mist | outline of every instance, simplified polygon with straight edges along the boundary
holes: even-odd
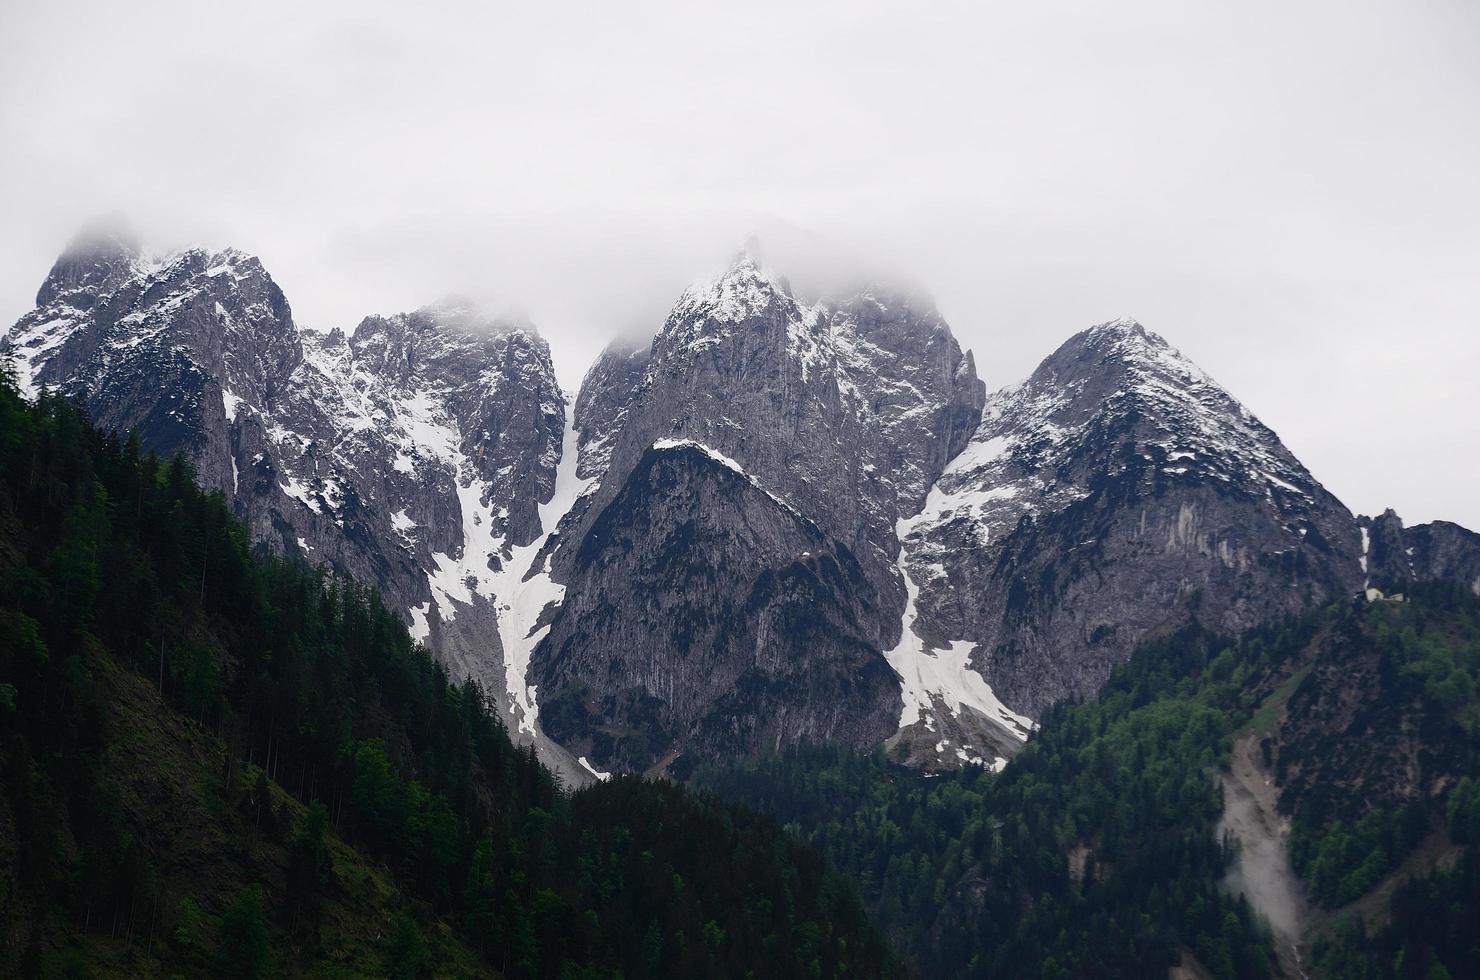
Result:
[[[1317,477],[1359,513],[1394,506],[1410,524],[1442,517],[1480,528],[1477,390],[1480,245],[1480,7],[1456,2],[1245,4],[1223,9],[1184,4],[854,4],[442,5],[431,11],[377,3],[290,5],[7,3],[0,11],[0,324],[24,314],[55,255],[78,227],[101,212],[125,211],[149,245],[229,244],[260,255],[306,329],[352,328],[364,315],[410,310],[455,293],[527,315],[550,341],[562,383],[573,390],[600,347],[618,333],[652,334],[686,283],[718,271],[751,234],[799,288],[864,274],[919,285],[932,295],[991,389],[1020,379],[1075,330],[1130,315],[1181,348],[1280,434]]]

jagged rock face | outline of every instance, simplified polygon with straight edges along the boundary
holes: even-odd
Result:
[[[43,303],[15,327],[6,343],[22,352],[23,386],[33,389],[43,384],[84,400],[98,424],[119,430],[137,426],[145,445],[162,454],[184,451],[193,459],[203,485],[232,494],[229,436],[220,406],[224,391],[236,391],[261,403],[273,398],[281,381],[301,360],[302,351],[287,300],[256,259],[235,251],[188,250],[161,261],[145,260],[130,243],[113,238],[75,243],[59,261],[37,296]],[[53,324],[52,342],[26,358],[27,322]]]
[[[1436,521],[1406,529],[1405,535],[1413,549],[1411,559],[1418,578],[1422,580],[1449,580],[1464,583],[1475,595],[1480,595],[1480,535],[1452,522]]]
[[[57,260],[37,293],[36,306],[40,309],[64,306],[85,312],[92,309],[99,299],[110,294],[119,283],[136,274],[140,266],[138,242],[128,230],[103,226],[88,230],[74,240]]]
[[[1362,562],[1368,585],[1385,591],[1400,591],[1409,582],[1444,580],[1460,582],[1480,596],[1480,535],[1450,522],[1438,521],[1406,528],[1392,508],[1375,518],[1363,517],[1358,519],[1363,531],[1365,548]]]
[[[650,342],[635,343],[619,340],[608,346],[588,371],[575,401],[574,417],[580,456],[578,474],[584,480],[601,476],[609,465],[614,444],[626,423],[632,403],[639,395],[652,353]]]
[[[472,675],[501,696],[506,688],[495,595],[507,590],[503,581],[513,549],[534,542],[543,532],[537,505],[551,496],[561,451],[566,408],[543,339],[518,325],[480,319],[465,309],[434,307],[410,314],[366,318],[352,334],[304,335],[305,360],[291,379],[292,397],[247,421],[266,434],[289,473],[282,489],[313,513],[298,517],[328,534],[330,552],[308,551],[314,560],[344,561],[340,540],[379,559],[368,569],[380,579],[387,565],[404,569],[391,591],[398,608],[409,609],[414,633],[429,642],[459,675]]]
[[[871,746],[892,727],[875,723],[881,712],[900,711],[898,691],[880,701],[871,679],[889,672],[878,652],[898,639],[905,594],[895,568],[897,517],[918,508],[935,477],[973,430],[985,394],[971,363],[934,309],[919,299],[868,291],[839,303],[806,304],[744,254],[722,277],[686,290],[647,350],[628,345],[609,350],[589,373],[576,409],[583,440],[581,473],[601,480],[560,529],[569,545],[554,554],[554,566],[568,588],[548,638],[535,652],[534,666],[547,726],[587,738],[595,725],[609,734],[582,742],[597,762],[631,767],[671,759],[675,752],[728,754],[785,739],[822,735]],[[816,682],[837,697],[819,700],[817,691],[743,672],[750,665],[818,658],[836,662],[820,640],[811,654],[786,632],[768,628],[739,633],[752,644],[675,648],[665,620],[637,610],[645,584],[640,564],[625,560],[581,561],[616,504],[648,493],[630,482],[652,472],[645,463],[655,443],[690,440],[735,464],[746,476],[733,486],[757,488],[777,505],[743,514],[747,531],[765,540],[786,540],[790,524],[803,513],[850,574],[828,578],[815,622],[833,622],[832,605],[854,610],[838,635],[870,646],[872,666],[862,676]],[[769,583],[792,583],[773,562],[795,560],[793,547],[704,584],[706,603],[745,604],[763,570]],[[725,570],[724,536],[691,541],[687,560]],[[696,672],[632,670],[627,659],[635,649],[670,667],[695,657]],[[648,746],[627,748],[609,733],[650,729],[655,717],[663,720]],[[694,519],[690,504],[667,500],[665,514],[680,522]],[[570,704],[588,705],[586,727],[570,723]],[[623,696],[594,703],[589,693],[614,686]],[[672,678],[719,678],[691,689]],[[742,676],[747,708],[740,712],[734,686]],[[602,609],[603,628],[586,623],[592,609]],[[617,628],[622,609],[638,618]],[[766,719],[763,704],[782,720]],[[822,596],[809,584],[802,594]]]
[[[583,448],[582,474],[604,474],[585,519],[587,524],[615,494],[648,447],[661,438],[690,438],[735,459],[764,486],[806,511],[826,532],[853,549],[887,604],[900,605],[903,596],[892,567],[897,549],[892,527],[900,513],[914,510],[946,461],[974,427],[985,392],[972,364],[935,311],[917,300],[863,293],[839,305],[798,303],[784,283],[744,254],[723,276],[685,291],[648,350],[609,350],[589,376],[579,399],[583,406],[609,405],[617,409]],[[585,433],[588,414],[577,420]]]
[[[368,317],[352,334],[299,332],[286,299],[257,259],[236,251],[189,250],[162,260],[147,260],[124,235],[82,237],[61,257],[38,295],[38,308],[19,322],[4,341],[27,391],[43,385],[84,398],[96,421],[115,429],[137,428],[146,447],[162,454],[185,451],[205,486],[221,490],[260,546],[324,563],[378,587],[459,674],[473,675],[508,707],[496,594],[510,590],[511,559],[544,535],[539,505],[552,497],[565,429],[566,404],[554,378],[548,347],[532,330],[451,304],[390,317]]]
[[[65,252],[2,347],[29,393],[44,384],[83,398],[103,425],[138,428],[149,449],[187,452],[205,485],[221,490],[260,546],[326,563],[378,588],[455,672],[482,680],[512,727],[573,782],[596,766],[681,772],[691,763],[802,739],[831,739],[867,749],[885,740],[898,757],[924,767],[1003,763],[1032,728],[1031,717],[1062,697],[1090,697],[1141,638],[1192,619],[1232,632],[1373,584],[1390,589],[1417,578],[1458,578],[1480,593],[1480,536],[1443,522],[1406,529],[1393,513],[1358,523],[1254,417],[1163,340],[1124,320],[1072,337],[1026,381],[986,399],[972,360],[927,300],[876,288],[808,305],[749,256],[683,294],[651,342],[614,344],[592,365],[568,419],[545,343],[530,329],[454,303],[362,322],[351,334],[299,332],[284,296],[256,258],[234,251],[189,250],[160,261],[144,257],[125,233],[86,235]],[[545,738],[537,718],[587,764]]]
[[[1047,359],[1026,382],[991,396],[973,440],[939,480],[922,513],[903,523],[904,566],[919,589],[916,631],[934,645],[970,644],[971,659],[999,698],[1018,711],[1034,715],[1064,697],[1090,698],[1140,639],[1195,617],[1211,628],[1234,631],[1358,590],[1360,545],[1355,521],[1259,421],[1165,341],[1131,321],[1116,321],[1078,334]]]
[[[894,729],[898,708],[897,680],[877,650],[875,594],[851,552],[730,462],[693,442],[673,442],[649,448],[571,557],[573,581],[546,644],[540,715],[547,734],[600,765],[640,770],[667,765],[682,752],[686,758],[721,755],[805,739],[874,745]]]
[[[877,423],[880,438],[871,441],[869,465],[892,481],[900,513],[912,513],[923,504],[927,491],[951,459],[964,448],[978,424],[985,399],[985,387],[977,380],[972,352],[963,353],[944,321],[929,302],[918,296],[890,294],[869,290],[850,298],[832,310],[830,327],[842,366]]]

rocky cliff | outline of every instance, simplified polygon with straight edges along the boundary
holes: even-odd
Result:
[[[1140,639],[1194,619],[1229,633],[1355,591],[1361,586],[1359,533],[1353,516],[1305,470],[1266,426],[1160,337],[1125,319],[1089,329],[1068,340],[1024,382],[989,397],[978,431],[933,488],[923,510],[901,523],[902,569],[916,592],[914,630],[926,644],[950,652],[954,678],[981,674],[999,701],[1030,717],[1062,697],[1090,698]],[[934,749],[945,705],[937,695],[946,683],[922,683],[917,699],[922,720],[902,740],[912,758]],[[962,729],[959,717],[949,729],[979,752],[1002,743],[1001,732],[979,724]],[[979,713],[1012,729],[1016,720],[988,701]],[[906,651],[905,666],[921,660],[915,651]],[[927,658],[922,674],[940,673]]]
[[[518,726],[518,688],[509,689],[505,647],[523,642],[509,601],[560,514],[541,513],[553,498],[567,435],[567,400],[556,383],[548,347],[531,326],[451,301],[406,314],[366,317],[352,333],[299,331],[287,301],[259,260],[238,251],[196,249],[150,258],[124,233],[90,230],[67,248],[38,293],[37,309],[20,320],[4,341],[25,390],[33,395],[43,387],[84,399],[94,417],[109,428],[137,430],[144,445],[159,454],[186,453],[204,486],[222,491],[259,546],[330,566],[376,586],[457,673],[477,678]]]
[[[690,753],[734,753],[801,739],[834,739],[866,747],[893,733],[901,702],[882,651],[898,642],[905,596],[896,568],[896,521],[919,507],[931,484],[974,429],[985,393],[971,362],[927,300],[875,289],[808,305],[750,253],[742,253],[724,274],[684,291],[647,349],[624,344],[605,353],[589,375],[577,403],[583,441],[581,472],[599,480],[560,530],[567,543],[552,560],[568,591],[532,663],[546,724],[562,737],[578,739],[597,764],[648,767]],[[703,481],[652,455],[663,446],[689,446],[691,461],[723,460]]]
[[[1359,517],[1363,543],[1362,565],[1367,586],[1390,592],[1401,592],[1405,586],[1418,581],[1448,580],[1461,582],[1480,596],[1480,535],[1451,522],[1437,521],[1408,528],[1391,508],[1375,518]]]
[[[63,253],[2,349],[32,397],[44,387],[81,398],[104,425],[137,429],[148,449],[188,455],[205,485],[222,491],[261,547],[319,562],[373,584],[455,672],[480,679],[520,738],[533,739],[570,780],[610,768],[683,770],[694,761],[809,739],[888,746],[895,756],[926,767],[1003,763],[1032,731],[1033,718],[1060,698],[1089,698],[1141,639],[1194,620],[1229,633],[1363,589],[1445,577],[1480,590],[1480,536],[1444,521],[1406,529],[1393,513],[1356,520],[1248,410],[1168,343],[1131,320],[1108,322],[1071,337],[1025,381],[987,397],[972,358],[925,296],[875,285],[809,302],[747,249],[723,273],[685,289],[653,337],[615,342],[594,361],[573,404],[556,386],[549,348],[531,326],[453,300],[405,314],[366,317],[353,331],[303,332],[262,262],[240,251],[195,249],[153,258],[116,227],[88,231]]]

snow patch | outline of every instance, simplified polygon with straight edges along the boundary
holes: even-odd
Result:
[[[318,515],[323,513],[318,499],[309,486],[303,482],[293,477],[288,477],[287,482],[279,485],[283,492],[288,496],[298,501]]]
[[[229,422],[234,421],[237,417],[244,400],[239,397],[228,389],[222,387],[222,394],[223,406],[226,418]]]
[[[506,680],[511,714],[521,732],[534,735],[538,716],[537,687],[526,683],[531,653],[550,628],[550,623],[538,624],[545,607],[562,601],[566,587],[552,579],[548,554],[535,566],[551,535],[556,533],[561,520],[596,481],[592,478],[582,479],[577,476],[579,435],[574,426],[574,399],[567,398],[562,446],[551,500],[538,506],[541,534],[528,545],[512,547],[509,558],[492,580],[492,594],[497,597],[498,626],[504,654]]]
[[[29,326],[7,336],[0,348],[11,357],[19,390],[24,398],[32,401],[39,395],[39,387],[34,378],[50,359],[51,354],[73,336],[85,321],[77,314],[64,314]]]
[[[692,439],[678,438],[665,438],[654,442],[651,448],[659,451],[683,448],[695,448],[717,462],[741,476],[754,487],[764,493],[779,505],[800,518],[805,519],[798,510],[777,494],[762,484],[758,479],[748,472],[733,458],[705,444]]]
[[[424,643],[429,639],[430,627],[428,619],[430,610],[430,601],[411,607],[409,611],[412,621],[409,631],[411,636],[419,642]]]
[[[973,470],[994,462],[1007,452],[1011,445],[1009,437],[999,435],[979,442],[974,441],[969,443],[966,448],[951,461],[947,468],[950,472],[960,472]]]
[[[596,778],[601,781],[606,781],[610,779],[612,774],[609,772],[604,772],[597,769],[589,762],[585,756],[580,756],[577,760],[579,764]]]
[[[964,707],[970,707],[999,723],[1015,737],[1025,740],[1034,727],[1033,720],[1008,708],[996,697],[987,681],[968,664],[976,643],[966,640],[954,640],[943,650],[931,649],[914,630],[919,589],[905,561],[906,549],[903,543],[896,563],[907,591],[899,643],[883,655],[901,678],[902,710],[899,725],[901,731],[919,722],[923,712],[931,708],[936,699],[941,700],[956,718]],[[905,541],[911,528],[912,519],[900,519],[895,528],[901,542]]]

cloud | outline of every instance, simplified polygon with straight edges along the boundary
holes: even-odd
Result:
[[[685,283],[720,264],[756,229],[798,265],[830,265],[839,254],[927,286],[992,385],[1016,381],[1073,330],[1130,314],[1179,345],[1250,406],[1355,510],[1396,506],[1409,521],[1446,517],[1480,527],[1474,370],[1480,363],[1475,269],[1480,267],[1480,62],[1473,57],[1480,7],[1438,3],[1066,4],[440,4],[410,12],[402,5],[8,4],[0,12],[0,211],[0,321],[21,315],[60,245],[91,215],[123,209],[153,242],[226,242],[260,253],[307,327],[351,326],[367,313],[412,309],[449,293],[500,296],[528,313],[551,340],[563,380],[574,385],[598,346],[620,330],[654,329]]]

